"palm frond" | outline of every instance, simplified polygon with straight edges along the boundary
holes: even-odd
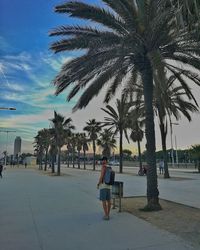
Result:
[[[82,108],[87,106],[87,105],[94,96],[98,95],[99,92],[106,83],[113,78],[113,75],[115,75],[118,69],[118,64],[119,66],[120,62],[118,59],[114,64],[109,67],[103,72],[99,75],[97,75],[90,85],[83,93],[75,107],[73,109],[74,111],[78,109],[82,109]],[[74,96],[70,95],[70,99],[68,96],[68,100],[69,100]]]
[[[71,1],[64,4],[56,6],[55,8],[55,12],[62,13],[66,13],[70,15],[72,17],[80,18],[93,21],[99,23],[116,31],[116,32],[124,34],[126,31],[124,27],[124,23],[110,12],[95,6],[89,5],[85,3],[73,1]]]
[[[106,108],[108,109],[101,108],[102,110],[112,117],[112,119],[118,120],[118,114],[117,113],[113,107],[109,105],[106,105]],[[110,119],[109,117],[108,119]]]

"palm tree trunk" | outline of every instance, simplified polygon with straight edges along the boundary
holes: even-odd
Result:
[[[119,144],[119,148],[120,160],[119,173],[122,173],[123,171],[123,131],[121,128],[119,132],[120,132]]]
[[[50,172],[55,173],[55,164],[54,166],[55,159],[55,155],[52,155],[51,160],[51,165],[52,171]]]
[[[139,162],[139,166],[140,170],[139,170],[141,174],[142,172],[142,164],[141,151],[140,142],[141,141],[137,140],[138,148]]]
[[[166,130],[164,124],[160,118],[160,130],[161,134],[162,148],[163,152],[164,168],[164,178],[170,178],[168,168],[167,157],[166,142],[166,134],[167,136]]]
[[[75,160],[74,162],[75,158],[74,160],[75,156],[75,150],[73,146],[72,159],[72,164],[74,169],[75,167]]]
[[[85,160],[86,156],[86,151],[84,149],[83,153],[84,151],[84,171],[86,168],[86,158]]]
[[[96,160],[95,161],[96,149],[95,140],[93,140],[93,170],[95,170],[95,166]]]
[[[155,150],[155,132],[154,123],[153,100],[153,74],[150,62],[149,62],[148,58],[144,58],[144,62],[141,62],[140,69],[144,90],[144,97],[145,109],[146,119],[145,124],[146,122],[146,127],[145,132],[146,136],[147,162],[148,166],[147,173],[147,204],[145,208],[143,209],[148,210],[160,210],[161,208],[160,204],[159,203],[159,195],[157,179],[156,157]]]
[[[42,158],[42,154],[40,155],[39,168],[41,170],[43,170]]]
[[[45,150],[45,164],[44,171],[48,170],[47,169],[47,160],[48,154],[48,150],[49,149]]]
[[[57,158],[58,156],[57,161],[57,175],[61,176],[60,175],[60,157],[61,151],[60,153],[61,150],[59,146],[58,151],[58,153]]]
[[[69,152],[67,152],[67,166],[69,169]]]
[[[80,169],[80,151],[78,151],[78,169]]]

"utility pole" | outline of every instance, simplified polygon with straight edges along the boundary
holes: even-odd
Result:
[[[0,130],[0,132],[2,132],[7,133],[6,145],[6,149],[5,160],[5,167],[7,164],[7,153],[8,139],[8,133],[17,132],[16,131],[10,130]]]

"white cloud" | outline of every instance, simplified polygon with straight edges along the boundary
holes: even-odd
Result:
[[[8,89],[15,91],[22,91],[20,92],[24,91],[24,87],[21,86],[23,85],[17,84],[12,84],[14,83],[10,84],[12,83],[7,83],[7,85],[6,85]]]
[[[17,61],[26,62],[24,61],[28,62],[31,62],[32,59],[31,54],[24,51],[16,55],[6,55],[3,57],[5,60],[12,61]]]
[[[68,62],[74,58],[70,56],[68,57],[61,56],[57,57],[59,56],[54,56],[51,54],[45,54],[41,53],[41,57],[43,61],[47,64],[54,70],[57,72],[60,70],[63,64]]]

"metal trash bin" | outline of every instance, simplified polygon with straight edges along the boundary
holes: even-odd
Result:
[[[115,198],[123,197],[123,182],[117,181],[116,180],[112,186],[112,197]]]
[[[115,209],[115,199],[118,198],[119,200],[119,212],[121,212],[121,199],[123,196],[123,182],[117,181],[116,180],[112,186],[112,191],[113,205],[113,209]]]

